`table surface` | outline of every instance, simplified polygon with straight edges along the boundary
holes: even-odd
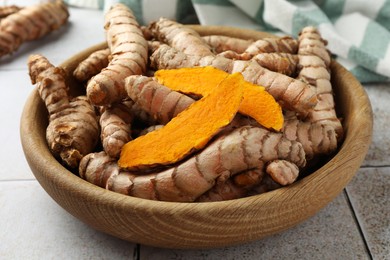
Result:
[[[339,196],[312,218],[285,232],[258,241],[236,246],[207,250],[175,250],[156,248],[126,242],[94,230],[69,214],[54,202],[35,179],[24,157],[19,136],[19,121],[24,104],[33,87],[30,82],[26,62],[29,55],[33,53],[43,54],[55,65],[59,64],[69,57],[90,46],[104,41],[103,16],[102,11],[70,8],[70,22],[64,27],[43,39],[24,44],[17,52],[0,60],[0,72],[2,99],[0,106],[0,117],[3,123],[0,129],[1,156],[0,165],[0,259],[222,259],[313,259],[390,259],[390,153],[390,104],[390,83],[363,85],[372,103],[374,114],[374,132],[372,144],[362,166],[349,184]],[[35,1],[7,1],[7,4],[30,4]]]

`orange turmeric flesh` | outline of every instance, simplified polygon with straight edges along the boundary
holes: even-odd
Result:
[[[159,83],[173,90],[187,94],[193,94],[203,96],[208,94],[229,74],[216,68],[209,66],[204,67],[182,68],[178,69],[160,70],[156,71],[154,75]],[[275,101],[274,97],[265,90],[265,88],[248,82],[243,79],[243,85],[244,89],[243,100],[238,111],[242,114],[248,115],[257,121],[261,125],[267,128],[280,131],[284,123],[284,119],[281,106]]]
[[[157,166],[172,164],[184,158],[192,152],[203,148],[213,136],[217,134],[219,130],[228,125],[237,113],[243,98],[243,77],[239,72],[231,75],[227,74],[225,78],[220,82],[218,87],[214,87],[210,93],[194,103],[167,123],[164,127],[137,138],[129,142],[123,146],[118,164],[122,168],[130,170],[145,169],[150,169]]]

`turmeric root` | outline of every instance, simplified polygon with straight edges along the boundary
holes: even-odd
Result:
[[[252,59],[256,61],[259,65],[272,71],[280,73],[288,76],[295,77],[296,72],[299,60],[297,55],[295,55],[287,53],[262,53],[254,56]]]
[[[172,48],[167,45],[163,44],[152,54],[150,58],[152,67],[156,69],[174,69],[187,67],[210,66],[220,69],[229,73],[239,72],[243,75],[245,80],[254,84],[262,86],[280,103],[284,109],[296,111],[302,116],[306,116],[308,112],[317,102],[316,94],[314,88],[301,81],[266,69],[260,66],[256,61],[252,60],[247,61],[235,60],[235,61],[221,57],[215,56],[189,56]]]
[[[195,100],[178,92],[170,90],[170,89],[160,84],[150,77],[134,75],[127,78],[125,86],[127,92],[129,96],[135,103],[141,109],[150,115],[155,120],[161,124],[166,124],[173,118],[186,109],[195,102]]]
[[[234,117],[242,100],[243,90],[242,83],[242,77],[239,73],[229,75],[211,93],[200,100],[194,103],[187,109],[174,118],[162,128],[128,142],[123,148],[118,162],[120,167],[131,170],[148,168],[175,163],[191,153],[204,147],[211,138],[218,133],[218,131],[230,123]]]
[[[55,67],[44,57],[40,55],[31,55],[28,62],[29,72],[32,84],[37,84],[38,91],[47,108],[49,115],[49,124],[47,128],[46,135],[47,141],[50,149],[56,157],[60,157],[65,164],[71,168],[77,168],[79,162],[83,156],[91,152],[95,147],[97,143],[99,134],[99,128],[96,115],[94,109],[90,104],[85,96],[82,96],[70,99],[67,92],[68,88],[65,83],[64,72],[61,68]]]
[[[304,152],[300,143],[286,139],[279,133],[274,133],[262,128],[245,126],[234,130],[228,134],[219,137],[196,155],[174,167],[163,171],[144,175],[135,174],[119,168],[115,159],[108,156],[103,152],[89,154],[82,159],[79,169],[81,177],[94,184],[119,193],[152,200],[173,201],[194,201],[200,196],[213,187],[216,181],[221,175],[232,176],[243,171],[255,168],[264,169],[268,162],[280,159],[296,164],[301,169],[306,163]]]
[[[313,27],[305,27],[302,31],[299,37],[299,65],[301,69],[298,75],[298,78],[313,86],[316,91],[318,102],[313,109],[309,113],[308,120],[312,122],[320,122],[321,124],[328,125],[335,129],[337,135],[337,139],[340,140],[343,135],[343,129],[341,123],[336,114],[332,86],[330,81],[331,79],[329,63],[331,59],[330,55],[326,49],[326,41],[322,39],[318,31]]]
[[[125,78],[131,75],[139,75],[145,72],[148,56],[148,45],[138,24],[131,10],[123,4],[114,4],[106,14],[105,19],[105,25],[107,42],[111,52],[112,58],[108,66],[90,80],[87,86],[87,95],[92,104],[102,106],[111,104],[123,100],[127,95],[124,85]]]
[[[7,17],[7,16],[17,12],[22,9],[21,7],[14,5],[10,5],[6,6],[1,6],[0,9],[0,19]]]
[[[266,171],[271,177],[274,181],[283,186],[291,184],[296,180],[299,174],[299,168],[294,164],[288,161],[284,160],[276,160],[269,163],[266,168]]]
[[[24,8],[17,12],[6,17],[0,21],[0,57],[13,52],[17,50],[22,43],[40,38],[59,28],[67,22],[69,15],[66,5],[62,1],[58,0],[57,1],[38,4]]]
[[[97,74],[110,63],[109,62],[110,49],[108,48],[105,49],[96,51],[91,54],[77,66],[73,73],[74,77],[81,82],[89,80],[91,77],[96,75]]]
[[[314,122],[302,121],[296,118],[292,118],[288,119],[285,119],[285,123],[282,130],[284,136],[290,140],[294,140],[299,142],[302,144],[305,151],[306,157],[307,160],[311,160],[316,155],[328,155],[334,152],[337,148],[337,134],[335,131],[335,129],[328,125],[321,124],[320,122]]]
[[[201,37],[208,45],[212,47],[213,52],[217,54],[220,53],[227,51],[232,51],[239,54],[243,53],[249,46],[249,45],[253,43],[253,40],[246,40],[239,38],[232,37],[220,35],[210,35],[206,36]]]
[[[150,24],[149,28],[153,36],[158,40],[169,45],[174,48],[186,54],[191,55],[195,55],[204,56],[213,55],[211,48],[200,36],[196,31],[181,24],[171,20],[164,18],[160,18],[159,20]]]
[[[133,117],[131,110],[132,105],[132,101],[126,101],[117,104],[105,109],[100,118],[101,134],[101,139],[104,151],[111,157],[118,158],[122,149],[123,145],[131,140],[131,124]]]
[[[264,171],[261,169],[252,169],[237,174],[233,176],[225,181],[216,182],[214,186],[204,194],[197,198],[196,202],[207,202],[229,200],[234,199],[241,198],[246,196],[249,190],[260,183],[264,175]]]
[[[203,96],[207,95],[229,74],[223,71],[210,66],[206,67],[184,68],[181,69],[163,70],[156,71],[155,76],[160,83],[176,91],[183,92],[187,94],[194,94]],[[271,128],[279,131],[283,125],[283,114],[280,106],[268,92],[264,91],[263,87],[244,81],[243,83],[244,91],[244,98],[240,106],[239,111],[241,113],[252,117],[261,125],[267,128]]]
[[[252,56],[254,56],[260,53],[272,53],[276,52],[281,53],[286,53],[297,54],[298,44],[297,40],[293,39],[292,37],[286,36],[285,37],[279,38],[264,38],[256,41],[251,44],[244,52]]]

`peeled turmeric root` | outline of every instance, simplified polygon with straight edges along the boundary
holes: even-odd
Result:
[[[148,168],[175,163],[191,153],[204,147],[211,138],[218,133],[218,131],[230,123],[237,112],[243,96],[242,76],[239,74],[233,74],[228,76],[214,90],[200,100],[194,103],[187,109],[180,113],[162,128],[137,138],[123,146],[121,154],[118,163],[121,168],[132,170]]]
[[[208,94],[229,74],[221,70],[209,66],[207,67],[185,68],[173,70],[158,70],[154,75],[160,83],[174,90],[188,94],[194,94],[204,96]],[[263,87],[252,84],[245,81],[243,82],[244,90],[244,98],[240,106],[239,111],[241,113],[252,117],[261,125],[267,128],[271,128],[279,131],[283,125],[283,117],[282,110],[280,106],[269,93],[265,91]]]
[[[13,52],[17,50],[22,43],[40,38],[59,28],[67,22],[69,15],[66,5],[62,1],[58,0],[57,1],[38,4],[21,9],[21,10],[10,15],[1,20],[0,25],[0,57]]]
[[[146,67],[148,56],[148,45],[143,35],[142,31],[133,14],[129,8],[122,4],[116,4],[106,13],[105,20],[106,37],[112,58],[108,66],[90,80],[87,86],[87,95],[93,105],[106,106],[116,102],[122,101],[127,95],[125,88],[125,78],[131,75],[138,75],[142,74],[146,71]]]
[[[38,91],[48,110],[49,116],[49,124],[46,132],[46,136],[49,147],[53,154],[58,157],[70,168],[77,168],[82,157],[92,152],[97,143],[99,134],[99,127],[94,109],[90,104],[85,96],[81,96],[71,99],[68,95],[68,88],[65,83],[64,72],[61,68],[55,67],[44,57],[40,55],[33,55],[29,57],[28,65],[30,77],[33,84],[37,84]]]

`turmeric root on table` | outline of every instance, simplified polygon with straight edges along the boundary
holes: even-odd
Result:
[[[145,169],[149,169],[158,166],[167,165],[175,163],[191,153],[204,147],[212,137],[216,135],[220,130],[231,122],[237,112],[243,96],[242,75],[238,74],[228,75],[211,93],[193,104],[170,121],[162,128],[139,137],[131,141],[124,145],[118,162],[119,166],[130,170]]]
[[[207,95],[229,74],[223,71],[210,66],[204,67],[186,68],[166,70],[157,70],[154,75],[160,83],[174,90],[188,94],[193,94],[203,96]],[[239,109],[240,113],[250,116],[256,120],[261,125],[267,128],[271,128],[279,131],[283,125],[283,116],[281,107],[268,92],[264,91],[263,87],[244,81],[243,83],[244,89],[244,97]]]
[[[77,66],[73,73],[74,76],[77,80],[82,81],[86,81],[90,79],[91,77],[96,75],[104,68],[109,64],[110,49],[106,47],[106,49],[99,50],[92,53],[84,60]]]
[[[288,161],[302,168],[306,164],[305,155],[301,144],[284,138],[282,134],[271,132],[263,128],[243,126],[219,137],[196,155],[173,167],[160,172],[154,172],[144,175],[130,172],[120,168],[114,159],[108,156],[103,152],[89,154],[82,159],[79,170],[81,177],[94,184],[107,189],[124,194],[153,200],[190,202],[195,200],[213,187],[217,179],[222,175],[228,177],[253,168],[263,169],[270,162],[279,159]]]
[[[142,31],[131,10],[123,4],[118,3],[112,6],[105,16],[105,25],[107,42],[111,52],[112,58],[107,67],[103,69],[100,73],[96,75],[88,82],[87,89],[87,95],[93,105],[106,106],[124,99],[127,95],[124,86],[125,82],[125,78],[131,75],[138,75],[143,74],[146,70],[146,66],[148,58],[148,44],[143,35]]]
[[[47,141],[50,149],[56,157],[60,157],[63,162],[71,168],[77,168],[79,162],[83,156],[93,151],[97,143],[99,134],[99,127],[94,109],[85,96],[81,96],[71,99],[68,95],[68,88],[65,82],[64,72],[61,68],[55,67],[44,57],[40,55],[31,55],[28,61],[29,72],[32,84],[37,84],[38,91],[48,110],[49,116],[49,124],[47,128],[46,135]]]
[[[0,20],[0,57],[13,52],[17,50],[22,43],[40,38],[59,28],[67,22],[69,15],[66,5],[62,1],[58,0],[57,1],[38,4],[26,7],[13,14],[12,14]]]

